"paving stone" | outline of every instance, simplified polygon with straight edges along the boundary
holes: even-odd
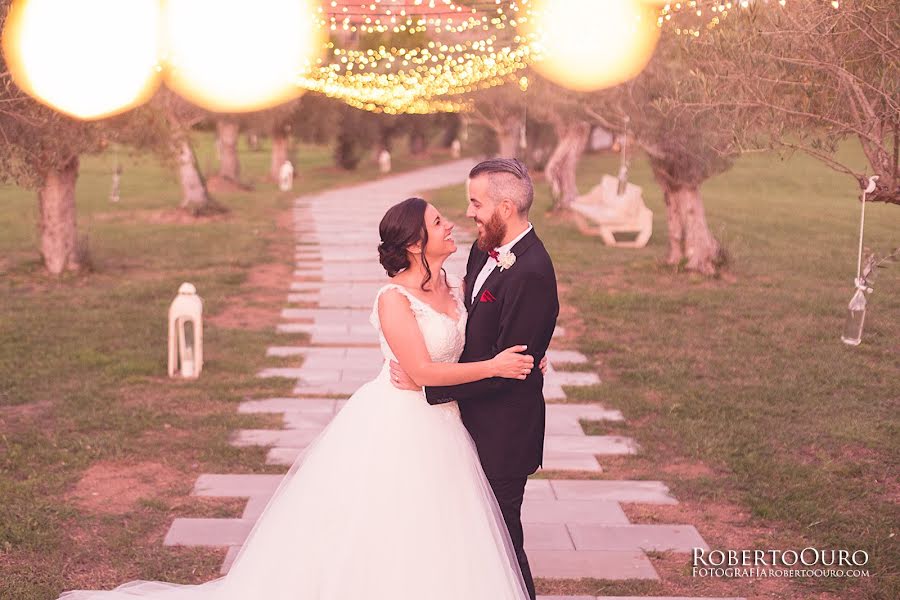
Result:
[[[600,378],[596,373],[584,372],[572,372],[555,370],[551,371],[548,370],[547,376],[554,384],[562,386],[580,386],[595,385],[600,383]]]
[[[302,347],[282,346],[275,347],[271,347],[267,348],[266,355],[270,357],[282,357],[282,358],[298,356],[303,356],[304,354]]]
[[[677,500],[670,496],[668,487],[661,481],[609,480],[552,480],[550,483],[555,497],[561,500],[614,500],[620,502],[659,504],[677,504]]]
[[[570,350],[557,350],[550,347],[547,352],[548,360],[553,364],[561,364],[565,363],[572,364],[582,364],[587,363],[587,359],[585,355],[579,352]]]
[[[545,452],[543,459],[542,470],[549,470],[586,471],[598,473],[603,471],[601,467],[594,455],[579,453],[553,452]]]
[[[368,323],[364,325],[292,322],[279,324],[276,329],[280,333],[297,333],[308,334],[312,343],[345,343],[349,344],[364,343],[374,344],[378,341],[374,328]]]
[[[296,411],[308,413],[313,412],[324,412],[332,415],[336,413],[337,401],[333,399],[321,398],[273,398],[257,400],[248,400],[239,404],[238,411],[242,413],[280,413]]]
[[[325,384],[309,384],[301,383],[293,388],[293,393],[299,395],[343,395],[350,396],[363,384],[353,381],[338,381]]]
[[[543,578],[576,579],[588,577],[609,580],[642,579],[655,580],[659,578],[648,558],[641,551],[587,551],[565,550],[536,550],[527,552],[534,576]]]
[[[241,546],[231,546],[229,547],[222,565],[220,569],[220,574],[223,575],[227,574],[239,553]]]
[[[290,285],[290,290],[298,292],[317,292],[323,289],[324,285],[322,282],[294,281]]]
[[[295,461],[299,455],[303,452],[304,448],[273,447],[268,452],[266,458],[266,465],[272,465],[291,466]]]
[[[575,547],[565,525],[561,523],[524,523],[525,543],[525,547],[526,551],[539,550],[574,550]]]
[[[267,368],[257,372],[256,376],[264,378],[279,377],[298,379],[303,376],[303,368]]]
[[[589,436],[567,435],[554,435],[550,434],[545,436],[545,452],[585,453],[595,455],[611,455],[632,454],[636,452],[636,443],[630,438],[622,436]]]
[[[242,544],[252,528],[255,521],[240,519],[203,518],[176,518],[168,531],[163,543],[167,546],[179,545],[194,546],[229,546]]]
[[[526,484],[525,491],[525,500],[526,502],[531,499],[536,500],[552,500],[556,499],[556,496],[549,479],[543,479],[529,478]]]
[[[555,523],[601,525],[630,525],[629,520],[618,502],[611,500],[573,500],[535,499],[534,495],[529,495],[523,504],[522,511],[522,517],[523,523]]]
[[[584,435],[583,429],[578,419],[573,418],[567,415],[562,415],[550,412],[548,407],[545,426],[547,434],[562,435]]]
[[[235,432],[232,437],[231,444],[235,446],[273,446],[297,448],[304,448],[317,437],[318,432],[307,430],[275,430],[253,429],[243,429]]]
[[[303,320],[312,321],[318,323],[328,323],[348,325],[353,324],[370,326],[369,317],[372,311],[368,310],[336,309],[306,308],[288,308],[281,311],[281,318],[287,320]]]
[[[302,368],[267,368],[257,373],[258,377],[266,378],[279,377],[298,380],[301,385],[327,385],[333,382],[341,380],[341,370],[335,370],[307,369]]]
[[[606,420],[615,421],[622,421],[624,419],[620,411],[607,409],[600,404],[592,403],[571,403],[565,404],[551,403],[547,405],[547,414],[556,418],[566,418],[574,420],[602,421]]]
[[[546,402],[561,402],[566,400],[567,396],[562,387],[552,382],[545,379],[543,394]]]
[[[281,333],[298,334],[303,334],[312,335],[312,327],[310,324],[302,323],[286,323],[277,325],[277,332]]]
[[[581,524],[570,524],[568,529],[577,550],[624,550],[639,549],[645,551],[656,551],[691,552],[693,548],[709,549],[706,543],[694,527],[689,525],[635,524],[613,526]]]
[[[267,496],[253,496],[249,498],[241,517],[241,519],[255,521],[259,518],[266,507],[272,495]]]
[[[268,498],[272,495],[282,479],[284,475],[276,474],[202,474],[198,478],[192,491],[192,495],[218,497],[255,497],[259,496]]]
[[[324,429],[330,422],[333,418],[333,415],[328,413],[312,413],[286,412],[283,417],[286,429],[310,429],[320,431]]]

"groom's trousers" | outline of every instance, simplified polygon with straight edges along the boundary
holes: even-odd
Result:
[[[527,477],[519,478],[489,478],[489,483],[497,500],[510,535],[516,555],[530,598],[535,600],[536,596],[534,583],[527,557],[524,550],[524,534],[521,519],[521,513]]]

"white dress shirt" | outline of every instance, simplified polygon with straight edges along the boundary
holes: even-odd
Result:
[[[474,303],[477,294],[491,273],[498,264],[497,260],[489,256],[486,263],[478,275],[473,286],[471,298],[471,302]],[[529,222],[527,228],[518,236],[506,244],[494,249],[500,254],[511,250],[514,245],[524,237],[527,233],[533,229],[533,225]]]

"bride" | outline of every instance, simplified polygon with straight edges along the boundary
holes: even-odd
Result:
[[[451,235],[453,227],[431,204],[412,197],[388,209],[380,224],[380,261],[392,281],[378,290],[370,320],[377,331],[385,360],[379,376],[357,389],[331,423],[292,465],[247,538],[227,575],[199,585],[134,580],[110,591],[68,591],[59,600],[352,600],[367,599],[450,600],[527,600],[528,595],[504,521],[455,402],[429,406],[422,392],[396,389],[390,381],[390,361],[398,358],[403,369],[420,385],[452,385],[493,377],[524,379],[533,367],[533,358],[517,345],[484,362],[457,364],[463,350],[466,320],[460,279],[447,277],[441,265],[457,249]]]

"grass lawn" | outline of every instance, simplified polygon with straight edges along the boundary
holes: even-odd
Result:
[[[202,472],[266,472],[263,449],[236,449],[227,444],[230,433],[239,428],[277,425],[273,417],[238,415],[235,405],[246,397],[285,396],[293,385],[287,380],[255,378],[255,371],[274,360],[265,356],[265,347],[276,342],[274,327],[284,303],[292,271],[291,199],[298,194],[376,177],[376,167],[369,160],[351,174],[333,167],[329,148],[298,147],[295,194],[282,194],[262,179],[270,164],[267,145],[257,152],[241,148],[242,176],[257,187],[252,191],[217,194],[231,213],[194,222],[173,210],[181,199],[173,171],[152,158],[121,155],[124,165],[120,204],[107,201],[115,153],[83,158],[77,190],[79,228],[88,235],[93,272],[56,279],[44,275],[38,259],[37,206],[34,192],[10,186],[0,186],[0,572],[0,599],[45,600],[71,588],[107,588],[136,578],[198,583],[216,576],[225,551],[162,547],[162,539],[175,516],[240,516],[241,502],[188,497],[195,478]],[[193,281],[205,303],[205,369],[199,381],[170,380],[166,376],[166,312],[182,281]],[[442,153],[412,159],[399,148],[394,157],[395,172],[445,159]],[[212,166],[212,136],[200,135],[196,140],[202,166]]]
[[[647,249],[607,249],[598,238],[583,237],[571,223],[550,215],[547,184],[539,182],[532,221],[554,259],[565,305],[560,322],[572,333],[559,343],[586,352],[604,383],[588,388],[568,388],[571,402],[598,401],[624,412],[625,423],[587,423],[589,433],[632,435],[643,449],[637,456],[602,460],[605,479],[662,479],[682,503],[677,507],[625,506],[632,522],[693,523],[713,549],[802,549],[807,546],[868,551],[869,579],[800,579],[782,582],[691,578],[688,556],[651,553],[662,582],[540,582],[543,593],[715,595],[791,598],[900,598],[900,484],[897,477],[900,446],[900,263],[881,271],[870,301],[863,344],[853,349],[840,342],[845,311],[854,287],[859,210],[854,183],[802,155],[783,161],[772,155],[743,158],[734,168],[703,186],[709,224],[734,259],[728,272],[716,281],[680,273],[662,263],[667,247],[665,212],[661,194],[645,162],[639,160],[632,170],[631,179],[644,189],[645,202],[654,212],[654,235]],[[866,244],[883,252],[900,245],[900,207],[875,205],[867,208]],[[606,173],[616,173],[617,158],[595,154],[584,159],[579,172],[579,187],[584,193]],[[465,190],[459,186],[434,192],[429,198],[447,215],[464,224]]]

